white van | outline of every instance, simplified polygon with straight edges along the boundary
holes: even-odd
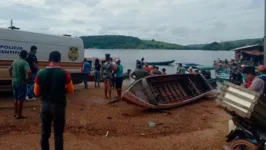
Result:
[[[59,36],[44,34],[23,31],[17,30],[6,29],[0,28],[0,90],[2,91],[8,89],[10,89],[11,85],[11,79],[8,72],[9,67],[15,59],[17,59],[21,50],[25,50],[30,51],[30,47],[33,45],[37,47],[37,53],[36,55],[38,60],[38,64],[41,69],[48,65],[48,61],[49,53],[53,51],[59,51],[61,54],[61,61],[60,66],[66,69],[71,73],[72,77],[73,83],[80,83],[82,80],[81,68],[82,62],[84,58],[84,49],[83,42],[81,38],[74,38],[67,36]]]

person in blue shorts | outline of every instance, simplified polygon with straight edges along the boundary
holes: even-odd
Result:
[[[122,85],[124,77],[123,70],[123,66],[121,64],[121,60],[117,59],[116,61],[115,76],[115,85],[117,92],[117,96],[118,94],[117,98],[121,99],[122,87]]]
[[[14,105],[14,113],[13,117],[16,117],[16,119],[22,119],[27,118],[22,115],[23,103],[25,101],[27,93],[27,81],[29,81],[31,77],[30,74],[31,74],[31,70],[28,62],[26,61],[28,53],[24,50],[22,50],[19,55],[19,58],[13,61],[12,65],[9,68],[9,73],[12,79],[12,85],[14,100],[15,98]]]
[[[84,88],[87,89],[88,89],[88,76],[90,73],[91,65],[90,64],[86,59],[86,57],[83,62],[84,62],[83,65],[83,73],[85,78],[84,79]]]

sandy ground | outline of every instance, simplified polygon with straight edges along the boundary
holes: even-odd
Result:
[[[89,89],[83,89],[79,84],[75,93],[68,95],[67,119],[64,137],[66,150],[216,150],[220,150],[225,141],[225,137],[228,132],[228,121],[230,117],[210,99],[202,99],[198,102],[177,108],[171,109],[164,111],[155,111],[147,110],[121,102],[110,104],[103,97],[103,89],[94,88],[91,84]],[[12,97],[0,95],[0,150],[36,150],[40,149],[39,145],[40,133],[40,121],[39,114],[40,104],[39,100],[35,101],[28,101],[25,103],[24,114],[29,117],[24,120],[17,120],[13,118]],[[153,128],[148,125],[149,121],[161,124]],[[53,136],[51,136],[51,149],[53,149]],[[108,136],[106,138],[106,132],[109,132]],[[116,95],[113,89],[114,97]]]

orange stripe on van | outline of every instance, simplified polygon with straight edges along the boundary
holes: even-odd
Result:
[[[75,62],[61,62],[58,64],[62,67],[81,67],[82,63],[80,61],[79,63]],[[0,67],[3,66],[9,66],[11,65],[13,61],[11,60],[0,60]],[[38,64],[39,66],[44,67],[49,65],[49,62],[41,61],[39,61]]]

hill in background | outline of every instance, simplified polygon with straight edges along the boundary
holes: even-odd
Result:
[[[196,50],[228,50],[243,46],[257,44],[262,44],[263,40],[262,38],[250,39],[239,40],[222,42],[214,42],[207,44],[200,44],[188,45],[184,46],[182,45],[164,42],[153,40],[155,39],[149,40],[142,40],[136,37],[119,35],[101,35],[99,36],[83,36],[81,37],[83,41],[85,49],[86,48],[108,49],[168,49],[187,50],[191,49]]]

